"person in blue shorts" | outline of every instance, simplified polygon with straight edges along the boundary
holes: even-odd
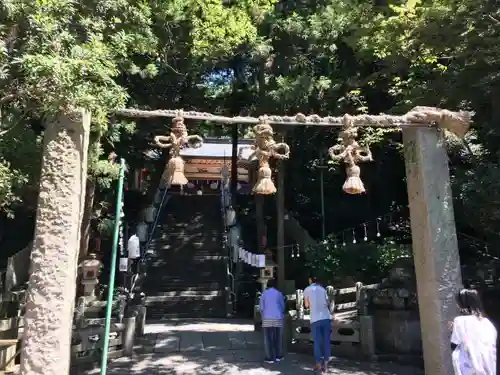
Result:
[[[330,309],[334,307],[329,304],[326,290],[321,284],[317,278],[313,277],[310,284],[304,291],[304,303],[305,307],[310,309],[311,323],[311,330],[313,338],[315,363],[315,372],[321,374],[327,372],[327,366],[331,356],[331,345],[330,340],[332,329],[332,315]]]

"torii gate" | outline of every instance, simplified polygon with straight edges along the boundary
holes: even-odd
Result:
[[[354,194],[363,190],[356,162],[372,158],[369,150],[360,148],[355,139],[357,126],[402,127],[416,276],[426,375],[448,375],[453,373],[449,341],[450,337],[449,323],[458,313],[453,295],[462,284],[447,157],[445,148],[443,131],[447,130],[462,138],[468,131],[472,113],[466,112],[455,112],[429,107],[417,107],[402,116],[380,115],[365,115],[337,117],[322,117],[315,115],[244,117],[226,117],[205,113],[176,110],[145,111],[134,109],[116,110],[117,115],[142,118],[157,117],[183,118],[220,123],[224,125],[251,124],[267,124],[262,129],[263,143],[256,143],[260,165],[259,179],[265,181],[255,193],[265,194],[274,192],[267,165],[267,158],[287,153],[287,146],[282,146],[280,153],[273,145],[271,124],[281,127],[302,125],[317,126],[344,126],[342,144],[332,147],[330,154],[347,162],[348,179],[344,185],[344,191]],[[85,110],[48,121],[44,136],[44,151],[40,185],[40,194],[33,249],[26,318],[21,368],[23,374],[36,374],[59,375],[66,374],[69,367],[69,352],[72,311],[74,303],[79,234],[83,204],[81,197],[85,190],[86,166],[90,114]],[[178,172],[183,163],[176,161],[171,173]],[[278,190],[283,187],[283,180],[279,179]],[[178,138],[175,132],[170,143]],[[185,135],[178,128],[180,138]]]
[[[119,110],[117,114],[132,117],[182,117],[188,119],[208,121],[227,125],[240,124],[263,124],[283,126],[307,125],[312,126],[343,126],[344,130],[341,134],[340,144],[330,148],[330,157],[343,160],[347,165],[347,179],[343,188],[348,194],[364,192],[357,163],[371,159],[370,149],[363,149],[356,143],[357,127],[368,126],[389,127],[396,126],[402,128],[414,256],[426,375],[448,375],[453,373],[451,363],[449,323],[458,313],[453,294],[461,287],[462,283],[447,156],[444,146],[444,129],[462,138],[469,130],[472,112],[455,112],[429,107],[417,107],[403,116],[379,115],[364,115],[336,117],[299,114],[292,116],[228,117],[205,113],[176,110],[143,111],[134,109]],[[267,165],[269,156],[279,155],[274,147],[262,151],[270,153],[260,165],[258,185],[264,177],[261,172]],[[282,219],[278,223],[278,242],[283,242]],[[278,243],[278,259],[284,259],[283,244]],[[268,194],[276,191],[258,189],[253,188],[255,194]],[[283,177],[278,179],[279,188],[283,188]],[[272,129],[267,141],[272,142]],[[257,151],[263,147],[256,142]],[[279,278],[284,279],[284,269]]]

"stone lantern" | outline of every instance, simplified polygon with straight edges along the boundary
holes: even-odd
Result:
[[[80,264],[82,275],[81,283],[83,286],[83,293],[84,297],[88,300],[93,300],[96,298],[95,291],[96,286],[99,282],[98,277],[100,273],[102,264],[97,258],[96,254],[89,254],[88,258]]]
[[[258,280],[259,283],[261,283],[261,289],[263,293],[266,289],[268,280],[273,279],[274,277],[274,268],[276,265],[270,259],[266,258],[266,262],[265,267],[260,269],[260,276]]]

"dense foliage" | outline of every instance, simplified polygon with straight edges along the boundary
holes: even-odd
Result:
[[[91,176],[98,184],[99,191],[105,191],[116,174],[116,167],[108,162],[107,154],[113,150],[137,166],[144,162],[140,156],[153,132],[162,132],[164,120],[141,121],[135,124],[116,122],[111,115],[114,108],[126,105],[147,108],[167,108],[180,107],[228,114],[295,113],[299,112],[324,114],[403,112],[418,104],[476,111],[475,126],[466,143],[450,138],[449,146],[458,230],[492,240],[500,227],[500,203],[494,198],[500,189],[500,179],[498,130],[500,87],[498,83],[500,9],[493,3],[485,0],[376,0],[370,2],[355,0],[224,0],[147,0],[139,2],[131,0],[0,0],[0,128],[2,136],[0,140],[0,205],[4,211],[35,194],[40,155],[41,121],[61,111],[82,106],[91,109],[93,114],[93,142],[91,146]],[[406,204],[405,174],[398,131],[368,129],[362,134],[364,141],[372,144],[375,162],[362,168],[368,192],[364,197],[347,197],[340,190],[344,177],[343,168],[331,164],[325,175],[325,210],[327,232],[331,233],[388,212],[394,204]],[[320,238],[319,166],[326,163],[324,151],[335,142],[337,131],[303,127],[294,129],[287,134],[293,156],[287,166],[287,207],[315,237]],[[203,133],[224,134],[219,127],[204,126]]]

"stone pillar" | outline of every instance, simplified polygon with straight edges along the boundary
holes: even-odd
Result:
[[[360,337],[362,352],[365,357],[370,360],[374,359],[376,350],[375,349],[374,317],[372,316],[362,315],[359,316],[360,330]]]
[[[90,115],[86,110],[66,116],[61,115],[48,121],[45,130],[39,196],[30,270],[21,357],[21,375],[65,375],[69,373],[72,324],[74,306],[80,231],[87,174],[87,157],[90,127]]]
[[[448,375],[453,374],[451,359],[450,332],[448,324],[457,315],[458,311],[454,298],[454,294],[462,284],[456,232],[455,225],[447,155],[444,145],[444,135],[434,128],[416,128],[406,127],[403,131],[404,151],[405,157],[414,255],[425,367],[425,374],[430,375]]]
[[[123,355],[131,357],[133,354],[134,342],[135,338],[136,326],[136,317],[130,317],[125,319],[122,343],[123,347]]]

